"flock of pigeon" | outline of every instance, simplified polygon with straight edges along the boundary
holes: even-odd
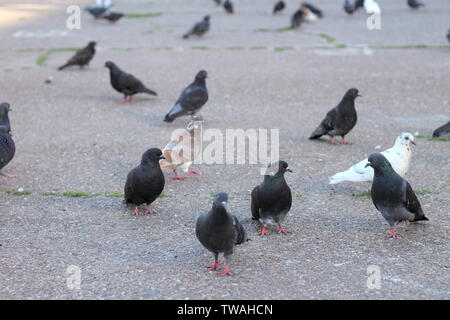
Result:
[[[190,145],[199,122],[203,120],[197,113],[208,102],[208,91],[206,87],[207,72],[201,69],[196,75],[194,81],[183,90],[172,108],[164,117],[164,121],[171,122],[182,116],[190,116],[191,120],[185,133],[169,142],[163,150],[151,148],[142,155],[141,163],[129,172],[124,188],[124,202],[135,205],[134,214],[140,214],[139,206],[147,204],[147,213],[152,213],[151,204],[162,194],[165,184],[163,170],[172,170],[176,180],[185,180],[176,171],[179,167],[189,174],[201,174],[195,170],[188,170],[193,158],[181,154],[185,143]],[[397,238],[394,226],[396,223],[428,220],[423,211],[419,201],[409,183],[404,178],[408,171],[412,153],[411,144],[415,144],[413,134],[401,133],[393,147],[380,153],[375,153],[344,171],[336,174],[330,178],[330,185],[348,181],[355,182],[372,181],[371,196],[375,206],[389,224],[391,231],[388,237]],[[226,267],[220,274],[225,275],[230,274],[231,257],[235,246],[249,240],[245,230],[237,218],[229,213],[226,208],[228,196],[225,192],[219,192],[214,198],[211,210],[199,216],[196,222],[196,235],[201,244],[214,254],[214,263],[208,270],[218,269],[218,255],[223,252],[226,260]],[[257,235],[269,234],[267,227],[271,225],[277,225],[280,233],[287,233],[282,224],[292,205],[292,194],[284,176],[286,172],[292,172],[285,161],[280,160],[269,163],[263,182],[252,190],[250,207],[253,219],[261,222],[263,229]],[[334,138],[340,136],[344,144],[348,143],[345,137],[357,123],[357,115],[355,107],[355,99],[360,96],[358,88],[351,88],[345,94],[339,104],[328,112],[320,124],[312,133],[309,139],[317,139],[325,135],[331,136],[331,144],[337,144]],[[104,66],[109,69],[111,86],[125,97],[119,103],[131,102],[136,93],[145,93],[156,96],[156,92],[148,88],[136,77],[123,71],[113,62],[107,61]],[[0,103],[0,171],[10,162],[15,153],[15,145],[11,135],[11,127],[8,114],[11,109],[9,103]],[[95,55],[95,42],[90,42],[86,47],[76,52],[59,70],[72,66],[85,67]],[[323,17],[323,12],[310,4],[302,3],[299,13],[294,14],[292,21],[296,25],[308,16]],[[210,17],[206,16],[203,20],[194,26],[183,38],[193,35],[201,36],[208,31]],[[357,0],[352,4],[347,0],[344,9],[351,14],[360,7],[373,8],[374,0]],[[111,15],[122,15],[103,8],[93,8],[88,9],[96,18],[106,18]],[[438,137],[450,132],[450,122],[434,131],[433,137]],[[274,6],[273,14],[280,12],[286,6],[282,0]],[[234,13],[233,5],[228,0],[223,4],[228,13]],[[413,8],[422,5],[415,0],[411,0],[407,2]],[[7,179],[16,176],[0,173]]]

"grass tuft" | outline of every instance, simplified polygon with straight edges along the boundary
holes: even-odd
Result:
[[[159,17],[163,15],[163,12],[153,12],[149,13],[128,13],[124,15],[124,17],[129,19],[140,18],[148,18]]]

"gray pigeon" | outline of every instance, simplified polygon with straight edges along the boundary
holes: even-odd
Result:
[[[424,4],[417,0],[408,0],[407,3],[409,7],[413,9],[417,9],[421,6],[424,6]]]
[[[201,244],[207,249],[213,253],[214,257],[214,264],[207,270],[216,270],[220,264],[218,262],[218,254],[223,252],[226,260],[226,267],[220,274],[224,276],[226,275],[230,275],[230,267],[234,246],[241,244],[249,240],[245,230],[237,218],[233,215],[227,212],[226,208],[228,200],[228,195],[223,192],[219,192],[214,199],[212,208],[207,214],[203,213],[197,218],[196,225],[196,235]]]
[[[281,1],[278,1],[275,5],[273,9],[273,14],[276,14],[280,12],[285,8],[285,4],[284,1],[280,0]]]
[[[183,38],[187,39],[189,36],[194,35],[198,35],[196,36],[202,37],[205,33],[209,31],[210,27],[210,16],[208,15],[204,17],[203,20],[195,24],[190,31],[183,35]]]
[[[208,101],[208,92],[205,81],[207,77],[207,71],[202,70],[197,73],[194,82],[184,89],[175,104],[170,111],[166,115],[164,121],[168,122],[172,122],[178,117],[186,115],[190,115],[192,116],[201,109],[204,104]]]
[[[291,28],[294,29],[299,28],[303,22],[304,20],[305,14],[302,8],[296,11],[291,18]]]
[[[67,67],[76,65],[80,67],[81,69],[85,66],[89,64],[90,60],[91,61],[95,54],[95,48],[96,42],[92,41],[91,40],[86,47],[79,50],[67,61],[67,63],[57,69],[60,71]]]
[[[131,102],[133,99],[133,95],[139,93],[145,93],[157,96],[156,92],[152,90],[147,88],[141,81],[132,75],[127,73],[123,71],[114,63],[110,61],[106,61],[105,65],[110,71],[110,82],[113,88],[117,91],[124,94],[124,99],[119,102],[120,103]]]
[[[344,5],[344,10],[349,14],[353,14],[354,10],[355,10],[354,6],[349,0],[345,0]]]
[[[150,204],[160,196],[164,188],[165,182],[164,175],[159,164],[159,160],[165,159],[160,149],[156,148],[151,148],[144,153],[141,160],[141,164],[136,167],[129,172],[124,189],[124,203],[131,203],[136,205],[135,215],[139,214],[139,206],[145,203],[148,204],[147,213],[152,213]]]
[[[11,130],[11,127],[9,117],[9,112],[11,111],[10,104],[5,102],[0,104],[0,124],[1,126],[5,126],[8,128],[8,132],[12,131]]]
[[[15,154],[15,144],[11,136],[10,131],[10,127],[4,125],[0,125],[0,170],[1,170],[11,161]],[[17,177],[14,175],[9,175],[5,174],[0,171],[0,174],[7,179]]]
[[[357,116],[354,102],[356,97],[360,96],[358,89],[352,88],[347,91],[343,98],[337,106],[329,111],[324,119],[311,135],[308,139],[316,139],[326,134],[330,136],[332,144],[336,144],[333,136],[342,136],[344,145],[348,143],[344,137],[355,125],[357,121]]]
[[[398,238],[394,228],[394,224],[405,221],[405,223],[425,220],[429,220],[425,216],[418,199],[413,190],[408,182],[395,172],[388,160],[380,153],[374,153],[369,156],[367,166],[374,168],[374,177],[371,190],[372,201],[377,209],[383,216],[389,224],[392,233],[387,237]]]
[[[251,205],[252,219],[262,222],[264,226],[262,231],[256,235],[265,235],[269,233],[267,230],[267,224],[277,223],[279,228],[279,233],[288,233],[281,225],[290,209],[292,204],[292,196],[290,188],[287,184],[284,176],[285,172],[292,172],[292,170],[288,168],[288,164],[284,161],[277,161],[270,164],[266,171],[271,171],[266,174],[262,183],[258,186],[254,188],[251,194]]]
[[[450,121],[444,125],[436,129],[433,133],[433,137],[440,137],[445,135],[449,133],[450,133]]]

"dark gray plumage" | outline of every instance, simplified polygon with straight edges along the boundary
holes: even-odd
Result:
[[[2,170],[13,158],[15,154],[15,144],[12,138],[10,133],[10,129],[5,125],[1,125],[0,128],[0,170]],[[9,175],[5,174],[0,171],[0,175],[4,176],[6,179],[15,177],[15,175]]]
[[[137,205],[134,214],[139,214],[139,206],[145,203],[148,207],[147,212],[150,213],[152,212],[150,205],[163,191],[165,183],[164,175],[159,164],[159,160],[165,159],[160,149],[156,148],[151,148],[143,154],[140,164],[129,172],[124,189],[124,193],[125,203],[131,203]]]
[[[294,29],[299,28],[304,20],[304,13],[302,9],[298,9],[291,18],[291,28]]]
[[[196,235],[201,244],[207,249],[213,253],[215,259],[213,264],[208,270],[215,270],[219,266],[218,261],[218,257],[219,253],[223,253],[226,260],[226,269],[219,274],[224,275],[230,275],[230,265],[234,248],[235,246],[243,243],[248,240],[247,233],[237,218],[233,215],[227,212],[226,207],[228,200],[228,195],[223,192],[219,192],[214,199],[212,208],[207,214],[203,213],[197,218],[196,225]]]
[[[223,5],[224,8],[226,12],[230,14],[234,13],[234,8],[233,3],[229,0],[225,0],[225,1]]]
[[[95,18],[98,18],[108,10],[108,7],[104,6],[92,6],[84,8],[86,9],[84,10],[88,12]]]
[[[184,89],[172,109],[166,115],[164,121],[168,122],[172,122],[178,117],[186,115],[193,115],[199,111],[202,107],[208,100],[208,91],[206,85],[207,71],[202,70],[197,73],[194,82]]]
[[[192,35],[196,35],[200,37],[204,35],[205,33],[209,31],[210,27],[210,16],[208,15],[204,17],[203,20],[195,24],[190,31],[189,31],[182,37],[185,38],[185,39]]]
[[[348,143],[344,137],[355,125],[357,121],[357,116],[354,102],[356,97],[360,96],[358,89],[352,88],[347,91],[343,98],[337,106],[329,111],[324,119],[311,135],[308,139],[316,139],[326,134],[330,136],[332,145],[337,143],[334,140],[334,136],[341,136],[344,143]]]
[[[0,126],[5,126],[8,128],[8,132],[12,131],[11,130],[11,127],[9,117],[9,112],[11,111],[10,104],[5,102],[4,102],[0,104]]]
[[[101,15],[100,18],[103,19],[107,20],[111,22],[115,22],[117,21],[124,16],[124,14],[119,12],[115,12],[107,11],[107,12]]]
[[[354,6],[349,0],[345,0],[344,5],[344,9],[348,14],[352,14],[355,10]]]
[[[363,8],[364,6],[364,1],[366,0],[355,0],[353,7],[354,7],[354,11],[358,10],[359,8]]]
[[[76,65],[82,68],[90,63],[95,54],[95,48],[96,42],[92,41],[90,42],[89,42],[87,46],[77,51],[67,62],[67,63],[62,66],[58,68],[58,70],[62,70],[67,67]]]
[[[413,190],[408,182],[395,172],[388,160],[380,153],[374,153],[369,156],[367,166],[374,168],[374,177],[371,190],[372,201],[377,209],[383,216],[389,224],[392,231],[388,237],[396,238],[398,235],[395,233],[394,224],[404,221],[409,222],[428,220],[425,216],[418,199]]]
[[[450,28],[447,34],[447,39],[450,43]]]
[[[123,71],[114,63],[110,61],[106,61],[105,65],[110,71],[110,81],[113,88],[117,91],[124,94],[124,99],[119,103],[131,102],[134,94],[141,93],[145,93],[157,96],[157,93],[152,90],[147,88],[141,81],[132,75],[127,73]],[[128,96],[130,98],[127,100]]]
[[[307,2],[305,2],[304,1],[303,6],[309,10],[314,14],[318,16],[319,18],[323,18],[323,14],[322,10],[321,10],[317,7]]]
[[[409,7],[413,9],[417,9],[422,6],[424,6],[424,4],[417,0],[408,0],[407,3]]]
[[[280,1],[282,0],[278,1],[275,5],[273,9],[273,14],[276,14],[280,12],[285,8],[285,4],[284,1]]]
[[[264,226],[262,231],[257,235],[264,235],[269,233],[266,228],[267,224],[278,224],[280,234],[288,232],[283,228],[281,224],[291,207],[292,201],[292,196],[290,188],[287,184],[284,176],[285,172],[292,172],[285,161],[280,161],[269,164],[268,170],[272,173],[267,172],[262,183],[253,189],[251,196],[251,206],[252,218],[255,220],[259,220]]]
[[[450,133],[450,121],[444,125],[436,129],[433,133],[433,137],[440,137],[445,135],[449,133]]]

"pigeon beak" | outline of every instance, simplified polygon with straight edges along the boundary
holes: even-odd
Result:
[[[166,159],[166,157],[162,156],[160,156],[159,159],[160,160]]]
[[[414,141],[410,140],[410,141],[413,145],[417,145],[416,144]]]
[[[368,166],[371,166],[370,162],[369,164],[368,162],[365,166],[366,169]]]
[[[288,169],[285,170],[288,172],[293,173],[293,171],[292,170],[288,168]]]

